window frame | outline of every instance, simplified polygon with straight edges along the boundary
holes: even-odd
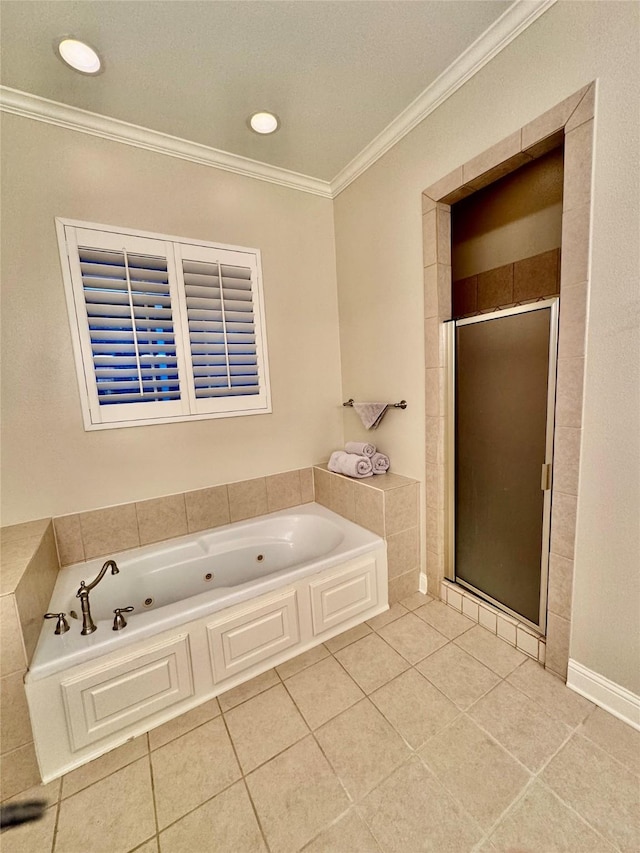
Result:
[[[57,217],[55,221],[70,332],[85,431],[142,426],[272,413],[261,257],[261,250],[84,221]],[[96,232],[135,241],[153,240],[156,245],[163,244],[167,265],[180,388],[180,398],[175,401],[128,403],[119,405],[114,417],[107,410],[117,407],[99,405],[88,320],[80,270],[77,236],[79,230]],[[194,247],[190,254],[205,251],[222,253],[227,264],[232,260],[251,269],[252,292],[256,353],[260,392],[256,395],[223,395],[210,399],[207,411],[197,411],[188,327],[187,306],[182,274],[177,275],[184,248],[189,255],[189,247]],[[142,416],[148,406],[171,408],[176,414]],[[119,412],[131,414],[127,417],[118,416]]]

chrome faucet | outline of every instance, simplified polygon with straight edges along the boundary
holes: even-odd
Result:
[[[91,614],[89,600],[89,593],[103,578],[107,570],[111,567],[111,574],[116,574],[120,572],[115,560],[109,559],[103,565],[98,575],[93,582],[87,585],[84,580],[80,582],[80,587],[76,595],[80,599],[83,622],[83,626],[81,631],[81,635],[87,635],[95,631],[97,627],[93,621]]]

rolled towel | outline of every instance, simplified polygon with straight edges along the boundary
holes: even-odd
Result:
[[[376,452],[376,447],[371,444],[363,442],[347,442],[345,445],[345,452],[353,454],[362,455],[370,458],[373,457]]]
[[[356,478],[364,478],[372,476],[373,473],[371,460],[368,457],[359,455],[346,453],[345,451],[334,451],[331,456],[328,465],[329,470],[337,473]]]
[[[382,453],[376,452],[371,458],[373,473],[376,474],[382,474],[388,471],[390,464],[389,457]]]

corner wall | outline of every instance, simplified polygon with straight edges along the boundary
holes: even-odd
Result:
[[[16,116],[3,114],[2,228],[3,242],[2,327],[3,361],[3,525],[99,508],[307,467],[323,459],[343,441],[332,200],[327,199]],[[54,224],[58,216],[261,249],[273,414],[84,432]]]
[[[598,77],[591,283],[579,496],[578,500],[571,658],[640,695],[640,631],[637,516],[639,455],[638,346],[638,118],[636,106],[640,95],[637,4],[557,3],[336,199],[335,213],[344,394],[359,399],[404,396],[410,404],[406,412],[384,422],[377,438],[402,472],[424,482],[425,417],[422,281],[421,191]],[[345,419],[346,437],[355,437]],[[432,533],[426,529],[427,550]]]

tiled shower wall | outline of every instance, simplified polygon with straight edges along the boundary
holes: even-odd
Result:
[[[560,293],[560,249],[555,249],[452,282],[452,317],[457,319],[483,311],[509,307],[515,304],[556,295]]]
[[[591,186],[595,100],[594,82],[428,188],[423,194],[426,420],[426,505],[428,589],[440,591],[445,559],[445,374],[443,322],[452,318],[452,306],[450,205],[558,146],[564,138],[564,166],[560,318],[558,355],[548,599],[546,667],[566,679],[569,643],[584,374],[585,339],[588,307]]]

